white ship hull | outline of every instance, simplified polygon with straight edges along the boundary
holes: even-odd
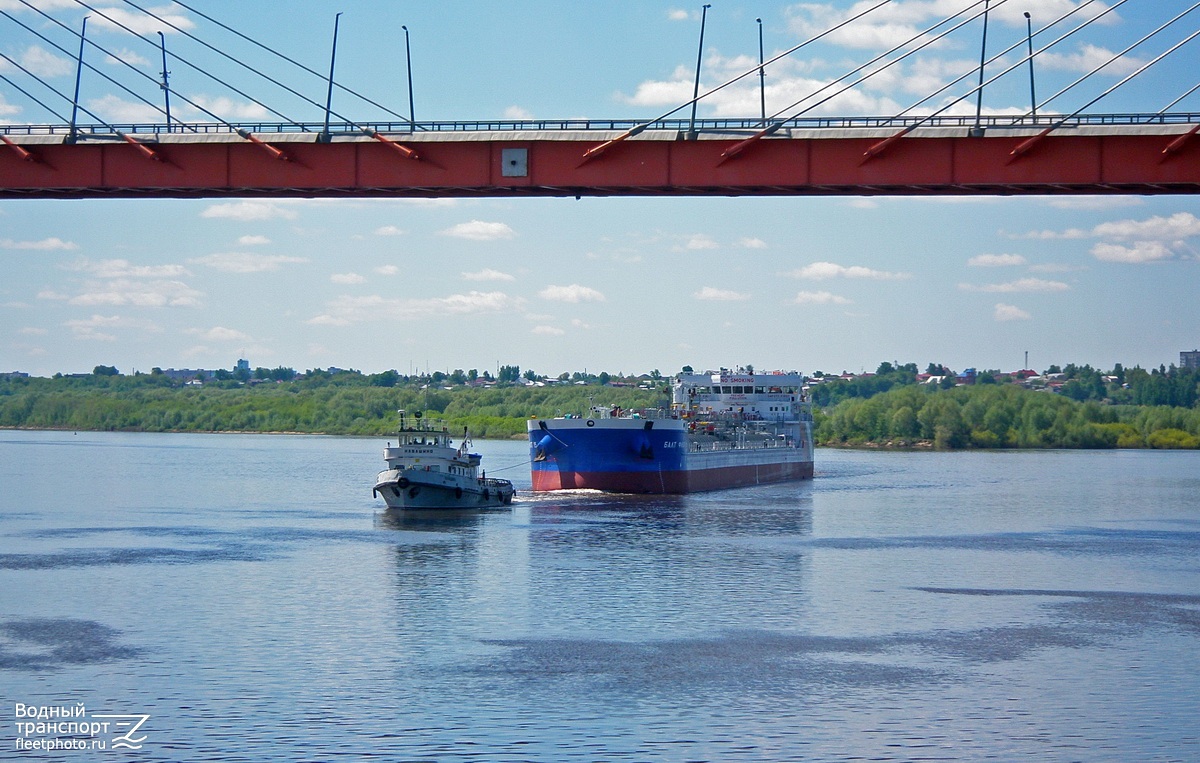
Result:
[[[493,508],[510,505],[515,491],[509,481],[486,478],[472,478],[460,475],[410,469],[391,469],[380,472],[372,493],[382,498],[390,509],[454,509]]]

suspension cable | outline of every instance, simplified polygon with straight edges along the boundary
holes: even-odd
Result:
[[[1200,7],[1199,1],[1174,17],[1112,57],[1107,61],[1075,81],[1044,101],[1043,105],[1052,101],[1100,71],[1151,38],[1158,34],[1196,9]],[[1076,115],[1123,85],[1179,48],[1200,34],[1198,30],[1150,61],[1143,65],[1076,111],[1071,116]]]
[[[827,83],[817,90],[792,104],[776,112],[770,119],[775,119],[784,112],[799,105],[841,82],[921,39],[948,22],[967,12],[974,7],[990,0],[977,0],[951,16],[941,20],[905,41],[895,46],[865,63]],[[929,42],[934,42],[972,20],[979,17],[978,13]],[[778,123],[771,126],[773,133],[782,125]]]
[[[162,83],[98,44],[89,40],[88,42],[96,49],[130,69],[138,75],[155,83],[157,87],[162,87]],[[232,130],[236,130],[232,124],[210,110],[190,99],[181,93],[173,89],[168,89],[168,91],[203,113],[211,117],[216,121],[227,126]],[[59,26],[78,37],[79,33],[71,29],[67,25],[42,11],[24,0],[19,0],[24,4]]]
[[[0,71],[0,78],[22,93],[64,123],[68,122],[67,118],[57,112],[52,108],[2,73]],[[37,81],[44,86],[51,87],[42,80],[34,75],[30,75]]]
[[[985,8],[918,46],[849,84],[821,100],[790,116],[787,121],[794,119],[824,104],[883,71],[937,42],[988,12],[990,11]],[[863,69],[865,65],[832,82],[819,90],[780,110],[772,116],[773,120],[786,111],[795,107],[816,95],[831,85],[842,80]],[[884,55],[888,55],[920,38],[924,33],[906,42]],[[937,24],[934,28],[959,15],[959,13]],[[1008,0],[1000,0],[995,7],[997,7]],[[974,6],[968,6],[962,13]],[[979,5],[978,1],[972,5]]]
[[[190,104],[200,109],[248,140],[257,143],[263,143],[245,130],[235,127],[209,110],[199,106],[176,91],[165,86],[121,59],[114,54],[104,51],[109,55],[120,61],[160,87],[178,95]],[[359,124],[340,114],[330,111],[348,124],[354,127],[366,135],[387,145],[410,159],[418,159],[419,155],[412,149],[387,139],[375,130]],[[299,128],[304,132],[311,132],[306,126],[293,120],[210,74],[181,56],[175,55],[176,59],[223,85]],[[101,12],[96,11],[83,0],[73,0],[78,4],[95,12],[148,44],[157,46],[150,40],[134,31],[127,26],[116,21]],[[277,149],[262,144],[278,158],[284,158],[284,154]],[[29,5],[28,0],[20,0],[24,4]],[[90,44],[102,50],[97,44]],[[320,106],[309,99],[310,103]]]
[[[83,60],[82,65],[148,106],[155,109],[160,113],[166,114],[163,108],[145,98],[133,90],[88,62]],[[75,53],[68,50],[15,17],[1,8],[0,13],[36,36],[65,55],[71,58],[75,58]]]
[[[212,17],[190,6],[181,0],[174,0],[176,4],[250,43],[317,77],[324,79],[325,75],[252,38]],[[356,97],[371,105],[381,109],[389,114],[415,126],[411,119],[395,112],[383,105],[335,81],[334,86],[340,90]]]
[[[613,145],[641,133],[651,125],[700,100],[729,86],[779,60],[823,38],[878,9],[890,3],[893,0],[880,0],[882,1],[846,19],[832,27],[804,41],[716,87],[650,120],[642,122],[618,136],[594,147],[584,153],[584,161],[599,155]]]
[[[85,107],[77,104],[72,98],[54,88],[39,78],[28,69],[0,50],[0,58],[2,58],[42,84],[55,94],[69,103],[71,103],[111,131],[115,135],[136,148],[149,158],[160,161],[161,157],[149,147],[131,137],[107,122]]]
[[[1198,83],[1155,113],[1155,116],[1161,116],[1180,102],[1200,89],[1200,83]]]
[[[230,84],[211,74],[181,56],[175,54],[174,58],[200,73],[268,111],[304,131],[309,131],[306,127]],[[95,8],[83,0],[73,0],[78,4],[150,45],[158,47],[153,41],[113,18],[102,11]],[[29,0],[19,0],[26,5],[30,5]]]
[[[234,57],[181,28],[172,22],[157,15],[152,11],[142,8],[130,0],[123,0],[129,5],[149,16],[163,23],[208,49],[279,87],[313,106],[324,109],[323,104],[313,100],[307,96],[244,62]]]
[[[929,116],[934,116],[971,96],[981,89],[1001,78],[1015,69],[1026,64],[1029,60],[1046,51],[1117,9],[1129,0],[1118,0],[1114,5],[1108,6],[1093,18],[1086,20],[1078,26],[1066,32],[1033,53],[1027,55],[985,82],[969,91]],[[916,102],[897,114],[894,118],[900,117],[924,103],[941,94],[975,73],[974,69],[949,82],[941,88]],[[1088,0],[1041,28],[1033,36],[1041,34],[1066,20],[1066,19],[1090,5],[1097,0]],[[1018,41],[991,58],[984,65],[994,63],[1023,44],[1023,41]]]

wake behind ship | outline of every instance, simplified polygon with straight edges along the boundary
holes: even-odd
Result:
[[[723,373],[681,374],[672,380],[672,399],[669,407],[631,411],[618,408],[594,408],[585,415],[528,420],[533,491],[588,489],[627,493],[689,493],[813,477],[813,442],[811,405],[804,392],[802,375],[794,373]]]

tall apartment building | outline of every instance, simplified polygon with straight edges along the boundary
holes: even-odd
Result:
[[[1189,351],[1180,351],[1180,367],[1185,368],[1200,369],[1200,350]]]

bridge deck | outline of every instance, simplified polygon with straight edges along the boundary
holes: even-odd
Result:
[[[229,130],[168,132],[124,132],[83,130],[70,142],[64,129],[5,129],[0,134],[0,196],[32,198],[282,196],[316,197],[369,196],[421,197],[675,195],[1184,194],[1200,193],[1200,121],[1189,119],[1136,123],[1078,122],[1046,134],[1048,119],[1031,126],[990,125],[977,132],[960,123],[916,128],[897,140],[897,124],[795,125],[757,141],[745,142],[757,132],[752,126],[706,124],[691,140],[683,129],[650,129],[596,152],[595,148],[625,134],[622,129],[591,129],[594,123],[568,130],[422,130],[372,136],[340,130],[323,141],[318,131],[236,133]]]

